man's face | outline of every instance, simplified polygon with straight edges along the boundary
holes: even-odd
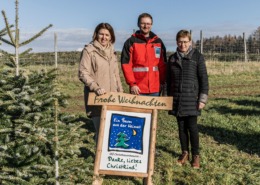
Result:
[[[148,17],[144,17],[142,18],[141,19],[139,25],[140,30],[142,34],[146,36],[146,37],[149,36],[150,30],[151,32],[152,24],[152,20]]]
[[[189,37],[180,37],[177,41],[177,45],[180,52],[186,53],[191,45],[191,40],[190,42]]]

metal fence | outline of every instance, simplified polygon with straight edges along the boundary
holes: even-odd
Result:
[[[203,32],[201,30],[200,35],[200,39],[195,41],[193,39],[193,47],[197,48],[200,52],[204,54],[205,58],[210,61],[223,61],[227,62],[238,61],[244,62],[253,61],[259,62],[260,60],[260,39],[251,36],[247,39],[244,33],[240,36],[235,36],[227,35],[223,37],[216,36],[208,38],[204,38],[203,36]]]

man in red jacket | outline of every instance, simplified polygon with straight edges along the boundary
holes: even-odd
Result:
[[[138,24],[139,30],[137,31],[129,38],[125,41],[121,55],[121,64],[125,79],[130,88],[131,94],[142,95],[159,96],[160,91],[160,87],[165,84],[166,78],[166,49],[161,39],[155,34],[151,30],[153,22],[152,16],[147,13],[142,13],[138,18]]]

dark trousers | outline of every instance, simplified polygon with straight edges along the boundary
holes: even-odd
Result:
[[[179,137],[182,151],[188,151],[189,153],[189,142],[191,145],[191,149],[192,155],[199,155],[199,138],[197,122],[197,116],[187,116],[183,117],[177,117],[178,126],[179,132]]]

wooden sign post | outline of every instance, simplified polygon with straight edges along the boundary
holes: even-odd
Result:
[[[154,169],[155,146],[156,140],[157,118],[158,109],[161,110],[172,110],[172,97],[139,96],[135,95],[120,93],[109,93],[101,96],[97,96],[93,93],[90,93],[88,103],[90,105],[102,105],[99,134],[94,167],[94,174],[93,185],[98,185],[103,183],[99,181],[99,175],[101,174],[140,177],[144,178],[144,184],[152,185],[152,177]]]

